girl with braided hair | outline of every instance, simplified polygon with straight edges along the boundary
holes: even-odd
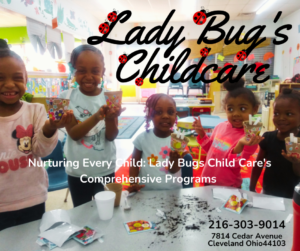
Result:
[[[192,177],[193,170],[192,165],[192,156],[185,151],[180,157],[179,152],[170,150],[172,128],[177,121],[176,103],[171,97],[165,94],[160,93],[151,95],[147,100],[145,109],[146,131],[140,134],[133,142],[134,148],[132,156],[132,164],[130,167],[130,177],[136,178],[137,177],[160,177],[162,182],[142,182],[139,184],[133,181],[128,189],[130,192],[137,191],[144,187],[144,190],[161,190],[185,188],[194,186],[192,182],[185,182],[180,183],[178,177],[182,177],[183,181],[185,177]],[[168,182],[166,180],[166,175],[171,175],[175,178]],[[154,128],[149,130],[151,120],[153,122]],[[184,159],[183,164],[179,164],[181,158]],[[137,163],[142,163],[139,167]]]
[[[265,139],[260,142],[260,150],[257,157],[257,161],[270,162],[270,166],[267,165],[264,173],[263,182],[263,193],[270,195],[288,198],[293,198],[294,187],[300,182],[300,160],[299,156],[293,156],[285,153],[286,149],[285,138],[290,136],[292,132],[296,137],[300,137],[300,93],[297,91],[286,87],[279,96],[275,99],[274,106],[273,122],[277,130],[264,133],[263,138]],[[263,168],[255,164],[252,171],[250,186],[250,190],[254,192],[259,177]]]

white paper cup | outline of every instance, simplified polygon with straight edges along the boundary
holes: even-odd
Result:
[[[100,192],[95,195],[95,199],[97,207],[100,220],[108,220],[112,218],[114,209],[114,205],[116,194],[115,192],[109,191],[102,191],[104,192]]]

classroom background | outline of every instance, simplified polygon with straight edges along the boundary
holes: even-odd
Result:
[[[78,88],[68,64],[72,50],[79,45],[87,43],[87,38],[91,36],[102,36],[98,29],[99,25],[107,18],[107,14],[115,9],[119,12],[128,9],[132,11],[132,17],[125,23],[116,25],[109,35],[112,39],[123,40],[130,29],[139,26],[145,26],[144,37],[149,30],[163,23],[172,9],[177,9],[162,35],[162,39],[172,25],[174,34],[182,25],[184,29],[180,37],[185,37],[185,41],[172,53],[176,59],[184,48],[191,48],[191,54],[181,69],[182,71],[191,64],[196,64],[201,59],[200,50],[208,45],[212,49],[204,62],[205,66],[217,62],[219,69],[208,73],[206,77],[214,78],[225,65],[237,65],[237,73],[247,63],[259,65],[267,63],[271,65],[263,77],[270,74],[270,79],[263,84],[256,84],[251,81],[255,73],[245,73],[246,87],[252,90],[262,102],[256,117],[261,117],[263,124],[263,132],[275,129],[272,120],[272,106],[274,98],[286,87],[291,87],[300,91],[300,85],[293,77],[300,72],[300,2],[291,0],[276,2],[259,15],[255,12],[267,1],[214,0],[192,1],[188,5],[176,0],[158,0],[98,1],[94,0],[84,1],[76,0],[52,1],[48,0],[30,1],[22,1],[0,0],[0,38],[6,39],[11,49],[20,55],[24,61],[28,72],[28,82],[24,99],[30,102],[44,102],[44,97],[56,97],[61,92],[70,88]],[[106,70],[103,84],[107,90],[123,90],[123,106],[127,108],[119,119],[119,135],[116,141],[118,159],[130,160],[133,147],[132,142],[138,134],[144,130],[144,105],[148,97],[154,93],[165,93],[175,98],[179,119],[178,126],[185,130],[191,130],[189,117],[200,115],[206,119],[206,131],[211,133],[215,125],[226,118],[222,104],[226,92],[217,81],[210,84],[188,82],[182,83],[152,83],[146,77],[142,86],[137,86],[134,80],[124,83],[117,82],[116,73],[119,63],[119,56],[144,48],[149,52],[147,58],[137,66],[131,61],[126,66],[127,72],[134,72],[138,68],[143,70],[155,49],[161,47],[152,64],[160,64],[159,75],[163,66],[171,62],[162,56],[169,45],[158,45],[154,42],[148,45],[139,45],[135,43],[128,45],[113,45],[105,42],[95,46],[101,50],[104,56]],[[201,10],[203,5],[208,11],[225,10],[230,14],[230,21],[222,27],[226,33],[234,26],[234,35],[241,26],[245,26],[241,40],[247,31],[258,25],[267,25],[261,37],[267,37],[265,41],[254,49],[245,61],[239,61],[235,55],[242,49],[246,49],[248,45],[234,43],[225,46],[224,39],[215,45],[197,44],[197,39],[206,26],[196,25],[192,20],[195,11]],[[66,209],[73,207],[67,188],[66,177],[62,172],[60,179],[53,179],[49,168],[50,185],[46,211],[61,208]],[[196,161],[205,160],[206,154],[199,146],[191,132],[188,148]],[[275,30],[284,24],[291,24],[293,29],[283,31],[290,39],[280,46],[274,46]],[[63,147],[66,136],[65,130],[60,130],[60,144],[49,158],[64,158]],[[243,189],[248,190],[251,167],[243,167],[241,171],[243,179]],[[120,163],[117,167],[117,176],[128,175],[128,166]],[[275,24],[273,21],[278,10],[282,11],[281,18]],[[194,176],[200,176],[202,171],[200,167],[195,167]],[[219,32],[209,32],[209,38],[216,38]],[[261,190],[261,178],[256,189]],[[196,182],[193,186],[203,186]],[[54,185],[51,189],[51,178]],[[252,155],[254,161],[257,155]],[[203,67],[198,72],[202,73]]]

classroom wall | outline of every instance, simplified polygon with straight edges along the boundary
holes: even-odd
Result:
[[[274,73],[278,75],[282,80],[293,77],[293,62],[294,58],[300,56],[300,49],[297,51],[297,44],[300,44],[300,32],[299,28],[300,22],[300,8],[294,12],[286,17],[282,19],[282,24],[292,24],[292,29],[284,33],[289,36],[289,40],[285,44],[275,47],[275,66]],[[291,53],[289,52],[291,48]]]

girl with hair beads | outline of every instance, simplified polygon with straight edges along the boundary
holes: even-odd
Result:
[[[240,166],[244,164],[247,159],[256,151],[258,144],[262,139],[260,136],[254,136],[248,141],[246,140],[243,125],[243,121],[249,120],[249,114],[253,115],[256,114],[259,107],[259,103],[252,91],[244,87],[244,79],[241,79],[237,82],[231,83],[227,80],[223,85],[228,91],[228,92],[224,100],[224,104],[228,121],[223,122],[216,126],[210,138],[206,135],[201,123],[200,117],[196,118],[193,124],[194,128],[198,134],[197,141],[207,153],[207,159],[203,170],[202,177],[209,177],[211,181],[214,176],[215,178],[215,182],[207,183],[204,185],[212,185],[227,186],[241,188],[242,180],[240,172]]]
[[[79,168],[75,169],[71,166],[66,166],[66,172],[68,175],[68,182],[70,191],[74,206],[75,207],[79,206],[92,200],[93,196],[97,193],[104,190],[103,184],[95,182],[88,182],[88,177],[104,177],[114,178],[115,174],[116,148],[114,140],[118,134],[118,117],[122,111],[121,107],[109,108],[106,104],[103,87],[103,76],[105,71],[104,62],[104,58],[100,50],[91,45],[81,45],[74,49],[71,55],[71,65],[76,70],[75,75],[79,88],[63,92],[59,96],[62,98],[70,98],[69,108],[73,110],[75,116],[70,127],[67,128],[68,136],[64,148],[68,161],[76,161],[80,163]],[[87,158],[88,163],[101,160],[102,166],[86,166],[82,161]],[[102,83],[101,89],[97,86]]]
[[[27,72],[23,61],[17,54],[10,50],[7,44],[4,40],[0,39],[0,125],[1,129],[0,134],[1,141],[0,148],[0,231],[6,228],[22,224],[40,219],[45,211],[45,201],[47,200],[48,180],[48,176],[44,167],[36,166],[30,164],[29,160],[41,162],[41,157],[45,157],[51,153],[57,144],[58,136],[57,128],[65,127],[71,120],[71,112],[65,113],[59,122],[48,120],[44,105],[24,102],[20,100],[25,92],[27,80]]]
[[[285,153],[286,149],[285,138],[290,136],[290,133],[293,133],[295,137],[300,137],[300,132],[299,128],[300,124],[300,92],[291,89],[285,88],[282,92],[276,99],[274,103],[274,107],[273,122],[277,130],[269,132],[265,132],[263,136],[264,140],[260,142],[260,150],[256,160],[263,164],[268,160],[263,179],[263,193],[270,195],[288,198],[293,198],[294,188],[300,181],[300,158],[295,157]],[[252,170],[250,185],[250,191],[255,191],[256,184],[261,173],[264,165],[258,166],[257,161]]]
[[[192,159],[191,155],[184,152],[181,157],[177,151],[171,151],[170,147],[171,143],[171,129],[177,121],[176,103],[169,95],[159,93],[161,94],[152,94],[147,100],[145,109],[146,115],[146,131],[142,133],[135,139],[133,143],[135,147],[132,156],[132,166],[130,166],[130,177],[152,177],[161,177],[161,183],[155,182],[151,182],[147,183],[143,182],[139,184],[133,182],[128,189],[129,192],[136,191],[141,189],[148,190],[178,189],[184,187],[193,187],[193,182],[187,182],[179,183],[177,177],[192,177],[193,174]],[[166,175],[171,175],[176,178],[173,180],[166,181]],[[182,168],[177,161],[181,158],[185,160]],[[158,163],[162,163],[167,160],[174,165],[167,164],[163,166]],[[152,121],[154,125],[154,129],[149,129],[150,121]],[[137,161],[141,161],[142,162],[141,166],[136,165]]]

